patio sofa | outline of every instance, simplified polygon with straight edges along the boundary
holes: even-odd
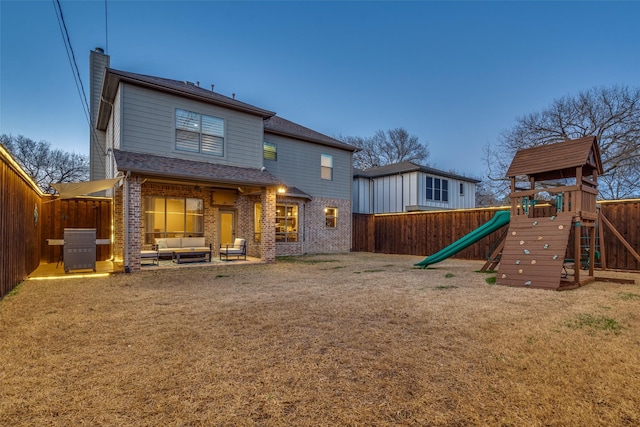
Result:
[[[209,252],[209,259],[211,259],[212,249],[212,244],[206,245],[204,237],[186,237],[182,238],[156,238],[152,250],[145,250],[141,251],[141,258],[149,260],[155,258],[157,263],[158,258],[168,257],[171,258],[174,250],[179,249],[189,249],[195,251],[204,251]]]

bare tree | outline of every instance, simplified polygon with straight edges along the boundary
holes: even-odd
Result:
[[[43,140],[35,141],[20,135],[16,136],[1,134],[0,141],[38,186],[44,193],[53,193],[54,191],[50,184],[57,183],[89,181],[89,163],[88,156],[52,148],[49,142]]]
[[[567,96],[554,100],[549,107],[539,112],[531,113],[517,119],[514,126],[502,133],[496,147],[497,156],[488,146],[489,154],[485,153],[490,178],[499,179],[503,177],[515,153],[518,149],[554,143],[586,136],[594,135],[598,138],[604,171],[599,187],[602,197],[615,199],[632,197],[640,195],[640,88],[630,88],[626,86],[614,86],[609,88],[599,87],[580,93],[576,96]]]
[[[337,138],[360,149],[354,155],[354,167],[361,169],[368,169],[374,167],[406,161],[410,161],[423,164],[430,155],[427,144],[420,143],[417,136],[409,134],[407,130],[403,128],[396,128],[385,131],[379,129],[372,137],[364,137],[338,136]]]

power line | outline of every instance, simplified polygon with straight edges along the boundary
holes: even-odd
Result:
[[[105,44],[106,52],[107,56],[109,54],[108,43],[108,15],[107,4],[107,0],[105,0]]]
[[[86,95],[73,49],[71,43],[67,27],[59,0],[53,0],[54,9],[56,10],[56,15],[65,47],[67,55],[77,89],[86,118],[90,128],[90,137],[94,140],[95,144],[94,145],[100,149],[102,156],[98,156],[103,166],[106,167],[104,157],[106,154],[98,142],[95,132],[94,125]]]

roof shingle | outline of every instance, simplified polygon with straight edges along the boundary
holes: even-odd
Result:
[[[446,172],[441,170],[420,165],[407,161],[401,162],[363,170],[354,168],[354,177],[360,177],[373,178],[398,174],[403,173],[418,171],[434,175],[437,175],[469,182],[479,183],[480,181],[476,179],[467,177],[450,172]]]
[[[239,167],[175,158],[117,150],[113,150],[118,170],[123,171],[129,171],[139,174],[145,175],[166,177],[240,185],[274,186],[280,184],[279,180],[266,170]]]
[[[575,168],[582,167],[589,173],[595,170],[602,174],[602,166],[596,136],[588,136],[582,138],[524,149],[517,151],[507,172],[506,177],[524,176],[534,176],[540,179],[551,179],[575,177]]]

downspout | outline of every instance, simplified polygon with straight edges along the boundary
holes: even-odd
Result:
[[[405,212],[404,197],[404,174],[400,173],[399,174],[401,177],[401,206],[402,212]]]
[[[130,171],[127,171],[125,178],[124,185],[123,203],[124,205],[124,242],[123,246],[124,258],[124,265],[125,273],[130,273],[129,258],[129,224],[128,220],[129,216],[129,183]]]

